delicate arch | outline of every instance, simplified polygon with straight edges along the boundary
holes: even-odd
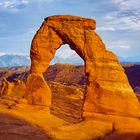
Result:
[[[86,93],[85,99],[83,107],[83,117],[94,116],[95,113],[101,113],[118,115],[135,116],[139,116],[139,104],[137,99],[132,89],[129,84],[128,80],[116,56],[111,52],[106,50],[105,46],[100,37],[93,31],[96,27],[95,20],[75,16],[65,15],[61,15],[59,16],[55,16],[47,17],[33,39],[31,47],[31,51],[30,55],[32,64],[31,65],[31,73],[27,81],[27,88],[26,97],[29,103],[33,104],[50,105],[51,103],[51,91],[44,79],[42,74],[48,67],[50,62],[53,58],[57,49],[63,44],[70,44],[71,49],[75,50],[80,57],[85,61],[85,71],[88,78],[87,88]]]

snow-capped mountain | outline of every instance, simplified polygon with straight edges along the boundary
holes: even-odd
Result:
[[[26,66],[30,65],[30,60],[28,56],[18,55],[13,55],[7,54],[9,55],[1,55],[0,58],[0,67],[6,67],[21,66]]]

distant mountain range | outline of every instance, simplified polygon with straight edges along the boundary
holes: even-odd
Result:
[[[12,54],[14,55],[7,54],[9,55],[4,55],[0,56],[0,67],[6,67],[21,66],[29,66],[31,62],[30,63],[30,59],[29,56],[21,55],[16,55]],[[73,55],[66,58],[63,58],[59,56],[55,56],[53,60],[52,59],[51,64],[60,63],[64,63],[62,64],[67,63],[76,65],[80,65],[85,63],[84,62],[78,55]],[[121,57],[118,57],[119,61],[123,64],[140,64],[140,56],[131,56],[133,57],[129,57],[125,59]]]
[[[30,65],[30,60],[28,56],[18,55],[4,55],[0,56],[0,67],[6,67],[21,66],[26,66]]]
[[[84,60],[83,62],[82,57],[81,59],[78,55],[72,54],[72,55],[66,58],[61,57],[59,56],[55,56],[53,60],[52,59],[51,64],[62,63],[63,64],[68,63],[69,64],[80,65],[84,64]]]

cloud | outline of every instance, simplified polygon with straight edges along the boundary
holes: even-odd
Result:
[[[106,24],[115,30],[119,30],[136,31],[140,31],[140,4],[139,0],[110,0],[111,4],[112,4],[117,7],[117,10],[116,10],[112,12],[108,12],[104,17],[104,21],[105,19]]]
[[[74,50],[70,49],[69,45],[67,43],[66,45],[62,45],[56,52],[55,56],[51,62],[51,64],[59,63],[63,63],[78,64],[83,64],[84,62],[81,58]]]
[[[107,47],[110,49],[131,49],[131,46],[126,42],[113,42]]]
[[[2,56],[6,54],[7,53],[0,52],[0,56]]]
[[[29,4],[34,3],[45,3],[43,2],[50,3],[54,1],[55,0],[0,0],[0,11],[4,11],[9,12],[10,11],[11,12],[15,12],[19,11],[19,10],[24,8],[25,7]]]
[[[100,31],[115,31],[115,28],[111,27],[97,27],[97,29],[95,30]]]
[[[14,12],[19,11],[17,10],[23,7],[29,3],[29,0],[0,0],[0,11],[8,11],[6,10]]]
[[[8,53],[4,52],[0,52],[0,56],[7,55],[18,55],[23,56],[27,56],[27,54],[20,52]]]
[[[125,10],[139,10],[140,5],[140,1],[138,0],[110,0],[110,2],[118,6],[120,10],[124,11]]]
[[[128,17],[127,13],[113,12],[115,13],[108,14],[105,18],[105,19],[107,23],[108,26],[109,24],[111,29],[112,28],[115,30],[122,30],[133,31],[137,31],[139,30],[140,32],[140,17],[137,17],[137,16],[133,14],[134,15],[129,15]]]
[[[77,55],[76,52],[70,49],[69,45],[64,45],[62,46],[57,50],[56,55],[57,56],[61,58],[65,59],[75,54]]]

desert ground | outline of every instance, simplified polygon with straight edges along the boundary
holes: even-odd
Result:
[[[12,88],[9,94],[1,97],[0,100],[0,138],[1,140],[5,139],[8,140],[12,139],[17,140],[24,140],[28,139],[39,140],[49,140],[53,139],[66,140],[91,140],[95,139],[108,140],[140,140],[140,120],[136,118],[125,117],[100,114],[98,113],[94,115],[94,118],[85,120],[81,117],[81,113],[86,82],[86,78],[84,72],[84,66],[77,66],[65,64],[56,64],[51,66],[44,74],[45,79],[47,80],[52,91],[52,105],[50,111],[48,107],[35,105],[29,105],[24,98],[25,90],[23,84],[26,80],[29,73],[29,67],[1,68],[0,75],[1,73],[1,83],[4,76],[12,83],[15,78],[24,82],[20,85],[16,85]],[[139,86],[137,83],[139,83],[137,74],[139,74],[140,66],[130,65],[125,65],[124,68],[131,84],[135,91]],[[137,95],[139,98],[139,91],[137,90]],[[67,77],[64,75],[68,75]],[[75,79],[72,77],[76,77]]]

